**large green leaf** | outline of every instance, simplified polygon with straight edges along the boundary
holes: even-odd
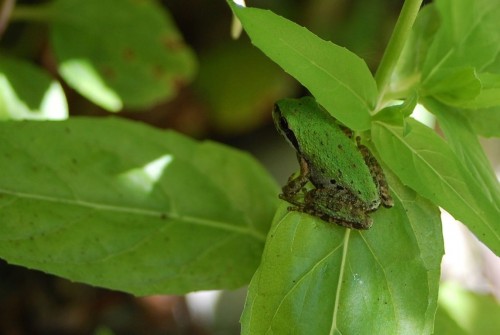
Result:
[[[414,120],[409,119],[408,123],[412,130],[405,135],[403,127],[376,122],[373,124],[372,135],[375,144],[383,160],[400,179],[404,184],[409,186],[425,197],[446,210],[456,218],[465,224],[491,249],[498,255],[500,251],[500,225],[498,221],[500,214],[496,206],[490,201],[485,201],[484,190],[468,185],[469,178],[465,177],[469,173],[460,162],[447,144],[430,129]]]
[[[185,45],[172,20],[163,9],[153,0],[138,1],[130,0],[56,0],[53,5],[52,10],[54,19],[51,36],[55,54],[59,63],[59,72],[68,84],[95,103],[111,111],[117,111],[124,107],[135,108],[147,107],[175,95],[180,82],[189,81],[194,72],[195,61],[191,50]]]
[[[500,210],[500,184],[482,148],[476,135],[464,117],[455,109],[451,107],[445,106],[432,99],[426,99],[424,102],[427,109],[436,115],[450,145],[452,149],[465,167],[468,173],[464,175],[464,178],[469,178],[468,184],[474,191],[475,199],[479,198],[483,202],[491,203],[495,206],[497,210]]]
[[[474,131],[483,136],[488,137],[500,137],[500,106],[491,108],[474,110],[464,110],[460,112],[468,121],[474,130]]]
[[[429,51],[423,69],[424,78],[430,80],[433,76],[438,77],[441,70],[446,70],[457,67],[470,66],[476,68],[479,73],[494,61],[500,50],[500,34],[498,18],[500,14],[500,3],[496,0],[437,0],[435,5],[440,17],[440,25]]]
[[[445,103],[451,105],[461,105],[474,100],[481,92],[482,85],[473,67],[461,67],[452,69],[440,70],[439,75],[425,81],[421,94],[424,96],[432,96]]]
[[[471,70],[481,73],[494,62],[500,50],[500,26],[498,18],[500,14],[500,3],[496,0],[477,0],[473,1],[461,0],[438,0],[435,5],[440,17],[440,26],[427,53],[425,62],[422,68],[422,82],[424,90],[443,102],[459,106],[468,100],[473,100],[479,93],[482,87],[481,82]]]
[[[67,116],[67,102],[61,85],[42,70],[26,62],[4,57],[0,57],[0,120],[13,119],[65,119]]]
[[[296,212],[287,213],[285,204],[277,214],[267,240],[261,264],[250,284],[248,297],[242,318],[243,334],[357,334],[431,334],[436,308],[441,259],[443,252],[439,211],[430,203],[399,183],[396,178],[389,176],[395,203],[392,209],[381,209],[373,214],[374,226],[368,231],[348,230]]]
[[[336,118],[352,129],[357,130],[365,130],[370,128],[370,113],[375,107],[377,96],[376,84],[365,62],[353,53],[342,47],[321,39],[307,29],[269,11],[255,8],[240,7],[229,1],[235,14],[240,20],[252,43],[260,49],[270,58],[305,86],[324,107]]]
[[[172,132],[159,131],[143,125],[114,119],[80,118],[62,122],[0,122],[0,172],[0,257],[12,263],[48,272],[74,280],[142,295],[158,293],[183,293],[194,290],[238,287],[247,283],[258,266],[266,234],[276,207],[277,187],[264,170],[248,155],[212,142],[199,143]]]
[[[498,105],[499,99],[499,88],[500,60],[498,56],[500,51],[500,24],[497,18],[500,14],[500,6],[497,0],[439,0],[424,7],[419,14],[410,37],[407,42],[393,78],[392,92],[388,95],[399,98],[411,89],[417,86],[421,89],[420,96],[430,96],[444,103],[458,107],[471,109],[492,107]]]

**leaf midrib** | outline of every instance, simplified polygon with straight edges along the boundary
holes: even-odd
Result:
[[[329,335],[333,335],[338,328],[337,325],[337,318],[339,310],[340,302],[340,295],[342,288],[343,278],[347,260],[347,255],[349,244],[351,229],[345,229],[344,239],[342,245],[343,246],[342,251],[342,257],[340,266],[339,277],[337,284],[335,299],[333,311],[332,316],[332,321]]]
[[[136,207],[111,205],[74,199],[68,199],[32,193],[26,193],[4,189],[0,189],[0,194],[7,195],[20,198],[77,206],[103,211],[115,212],[134,215],[154,217],[159,218],[166,217],[166,219],[175,219],[188,222],[192,224],[238,233],[244,235],[248,235],[263,242],[266,240],[266,236],[257,231],[250,229],[250,227],[238,227],[231,223],[206,219],[201,217],[187,216],[182,215],[172,212],[155,210]]]
[[[438,179],[442,181],[452,192],[454,194],[459,198],[461,202],[465,204],[468,209],[489,229],[491,233],[493,233],[496,238],[500,240],[500,236],[496,232],[491,226],[487,220],[483,219],[481,215],[478,213],[474,207],[470,206],[470,203],[463,198],[460,192],[457,192],[455,188],[451,185],[446,178],[442,177],[440,173],[434,169],[434,167],[415,150],[404,141],[400,140],[399,142],[403,144],[412,154],[412,156],[418,158],[418,160],[428,167],[434,174],[438,176]],[[388,132],[392,134],[395,138],[400,139],[399,134],[394,131],[391,127],[388,127],[383,124]]]

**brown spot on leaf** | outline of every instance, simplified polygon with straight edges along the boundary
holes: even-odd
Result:
[[[122,55],[124,60],[130,62],[135,60],[136,59],[136,55],[135,51],[131,48],[126,48],[125,50],[124,48]]]
[[[157,64],[152,67],[152,74],[154,78],[158,80],[162,80],[164,78],[165,74],[165,70],[161,65]]]
[[[176,36],[170,35],[163,37],[163,42],[166,48],[171,52],[176,52],[181,50],[186,47],[185,46],[184,42],[179,38]]]
[[[103,76],[107,79],[111,80],[115,78],[116,77],[116,73],[114,69],[112,67],[108,66],[104,66],[101,71],[102,71]]]

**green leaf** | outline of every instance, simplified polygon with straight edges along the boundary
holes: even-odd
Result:
[[[500,106],[500,74],[486,73],[480,73],[478,76],[481,83],[482,88],[479,94],[472,100],[467,102],[460,105],[460,107],[477,109],[482,108],[487,108],[496,106]]]
[[[295,78],[311,92],[320,104],[324,107],[336,118],[350,128],[356,130],[367,130],[370,126],[370,113],[375,107],[377,96],[376,84],[365,62],[353,53],[342,47],[321,39],[306,29],[290,21],[267,10],[241,7],[235,5],[232,1],[228,1],[255,46],[262,50],[265,54]]]
[[[476,133],[483,136],[488,137],[500,137],[500,106],[491,108],[474,110],[462,110],[461,113],[469,122]]]
[[[476,199],[481,199],[480,202],[491,203],[499,212],[500,208],[500,184],[482,148],[476,135],[468,124],[465,118],[460,114],[458,110],[443,105],[433,100],[423,100],[427,109],[437,116],[442,130],[443,130],[451,148],[469,173],[465,174],[464,177],[469,179],[468,184],[473,191]]]
[[[402,186],[394,177],[388,176],[396,206],[391,209],[381,209],[373,214],[374,226],[368,231],[348,230],[296,212],[287,213],[285,204],[277,214],[267,240],[261,264],[251,282],[242,321],[243,334],[375,334],[423,334],[431,332],[436,308],[441,258],[443,254],[443,243],[438,209],[411,190]]]
[[[190,49],[185,46],[172,20],[163,9],[154,1],[114,0],[56,0],[53,5],[54,19],[51,37],[55,54],[59,63],[59,72],[68,84],[93,102],[110,111],[118,111],[124,107],[133,108],[144,108],[174,96],[180,82],[189,81],[193,75],[195,67],[194,57]]]
[[[457,67],[470,66],[480,72],[495,60],[500,50],[500,23],[497,19],[500,15],[500,3],[496,0],[478,0],[472,1],[440,0],[435,2],[440,18],[440,26],[429,50],[423,70],[424,78],[438,77],[441,70],[446,70]]]
[[[481,82],[478,77],[474,68],[470,67],[465,67],[463,68],[455,68],[440,71],[440,75],[435,77],[431,80],[425,81],[422,95],[427,96],[431,96],[440,101],[449,105],[460,106],[468,102],[477,98],[481,91],[482,87]]]
[[[63,122],[0,122],[0,171],[0,241],[0,256],[9,262],[55,274],[72,280],[129,292],[138,295],[161,293],[177,294],[204,289],[236,288],[247,283],[258,266],[266,234],[277,205],[277,186],[264,170],[248,155],[212,142],[198,143],[176,133],[160,131],[133,122],[110,119],[78,118]]]
[[[26,62],[4,57],[0,57],[0,120],[13,119],[66,119],[68,114],[66,99],[61,85],[42,70]]]
[[[500,330],[500,305],[493,296],[474,293],[467,291],[455,284],[447,283],[441,286],[439,297],[439,310],[436,327],[436,334],[497,334]],[[441,330],[458,329],[462,332],[442,332]],[[453,328],[446,328],[452,321],[455,324]],[[448,321],[445,325],[442,316],[446,316]]]
[[[472,335],[474,334],[469,334],[462,329],[457,323],[442,307],[438,307],[436,314],[436,319],[434,327],[434,331],[433,334],[438,335],[446,335],[450,334],[457,335]]]
[[[386,107],[381,110],[373,117],[373,121],[377,121],[397,126],[405,126],[404,119],[410,115],[414,110],[417,104],[418,100],[418,96],[414,90],[413,94],[410,94],[407,99],[400,104]]]
[[[478,82],[473,80],[472,76],[465,73],[469,67],[480,73],[494,62],[500,50],[500,23],[498,19],[500,15],[500,3],[496,0],[459,1],[453,0],[441,0],[436,2],[436,8],[440,16],[441,24],[428,51],[422,72],[422,81],[424,89],[428,92],[432,92],[437,89],[443,95],[447,84],[449,88],[448,95],[456,99],[457,105],[461,101],[469,99],[478,88]],[[441,99],[444,103],[450,101]],[[469,84],[470,88],[465,87]]]
[[[414,120],[408,119],[412,130],[404,137],[403,128],[377,122],[372,125],[372,137],[375,145],[383,160],[405,185],[409,186],[420,194],[446,210],[457,219],[465,224],[491,249],[498,255],[500,254],[500,226],[497,221],[500,214],[493,204],[481,201],[482,198],[477,198],[476,188],[471,189],[467,183],[469,179],[464,177],[468,172],[458,160],[447,144],[430,129]]]

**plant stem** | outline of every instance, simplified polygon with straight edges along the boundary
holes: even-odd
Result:
[[[391,76],[398,61],[406,41],[409,37],[412,27],[422,3],[422,0],[406,0],[403,5],[400,15],[397,21],[393,32],[376,73],[375,78],[379,92],[379,96],[377,109],[381,108],[382,101],[390,81]]]

